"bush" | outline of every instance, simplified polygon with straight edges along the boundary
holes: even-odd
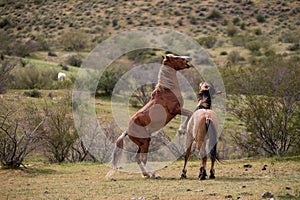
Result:
[[[260,14],[259,13],[256,17],[257,22],[262,23],[264,23],[266,21],[264,15]]]
[[[27,91],[24,92],[25,97],[26,96],[31,97],[38,98],[42,97],[41,92],[36,89],[33,90]]]
[[[215,44],[217,42],[217,38],[214,36],[208,36],[206,37],[202,37],[198,39],[198,43],[203,46],[207,48],[212,48]]]
[[[218,19],[222,18],[222,14],[218,11],[219,10],[213,9],[209,14],[207,18],[208,19]]]
[[[42,126],[46,119],[38,112],[37,108],[34,104],[30,103],[25,104],[20,102],[16,105],[17,104],[8,104],[0,99],[0,159],[1,165],[10,168],[17,168],[21,166],[25,158],[41,144],[40,142],[42,138],[44,133],[43,126]]]
[[[45,114],[47,118],[44,126],[47,133],[42,140],[45,142],[44,148],[45,152],[45,156],[49,159],[50,162],[56,162],[60,163],[66,161],[67,157],[69,156],[70,150],[72,146],[76,141],[79,137],[74,126],[73,120],[70,115],[71,111],[71,107],[68,98],[66,98],[61,101],[55,104],[50,105],[46,105],[44,109]]]
[[[300,97],[298,85],[300,84],[300,73],[299,58],[295,59],[290,59],[284,58],[278,55],[259,60],[250,67],[236,68],[226,68],[230,70],[227,76],[223,76],[227,85],[227,92],[233,94],[229,100],[228,111],[244,123],[246,127],[246,132],[234,134],[232,136],[237,145],[246,152],[251,152],[255,154],[275,156],[291,155],[295,155],[293,147],[298,148],[300,144],[299,124],[300,106],[299,101]]]
[[[238,29],[235,27],[231,25],[230,24],[227,28],[227,34],[229,37],[233,37],[234,36],[238,33]]]
[[[7,89],[7,87],[11,78],[11,71],[15,68],[16,64],[11,61],[5,60],[0,62],[0,94],[6,93]]]
[[[80,51],[85,49],[88,45],[88,37],[84,32],[80,31],[72,30],[73,31],[66,32],[61,36],[60,40],[64,50],[69,51]]]
[[[66,63],[72,66],[79,67],[80,67],[83,61],[82,62],[83,57],[81,55],[77,54],[78,55],[72,55],[67,58]]]
[[[10,83],[9,87],[15,89],[51,89],[53,84],[53,81],[57,79],[57,71],[53,69],[40,69],[34,65],[30,64],[29,65],[23,68],[16,68],[12,74],[12,80]]]
[[[237,51],[231,51],[228,55],[228,61],[229,61],[233,64],[234,64],[238,63],[241,59],[240,53]]]

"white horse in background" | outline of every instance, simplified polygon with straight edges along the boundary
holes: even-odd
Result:
[[[59,72],[58,75],[58,81],[65,81],[66,79],[66,74],[62,72]]]

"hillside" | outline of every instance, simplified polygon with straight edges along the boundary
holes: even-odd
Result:
[[[86,33],[90,43],[89,51],[100,41],[123,30],[144,26],[162,27],[179,31],[196,39],[206,36],[214,36],[217,40],[215,47],[220,48],[226,48],[234,46],[231,37],[234,35],[254,35],[262,37],[273,44],[278,43],[282,35],[294,31],[299,27],[300,1],[294,0],[287,1],[281,0],[271,0],[267,1],[257,0],[209,0],[205,1],[197,0],[190,1],[182,0],[167,1],[151,0],[143,1],[139,0],[135,1],[110,1],[96,0],[88,1],[80,0],[76,1],[70,0],[55,1],[45,0],[12,1],[6,0],[0,0],[0,28],[6,34],[21,38],[33,39],[42,38],[48,41],[52,49],[56,50],[61,47],[58,41],[63,34],[75,30],[80,30]],[[275,51],[285,51],[286,46],[281,47],[277,45]],[[230,31],[234,31],[232,36]]]

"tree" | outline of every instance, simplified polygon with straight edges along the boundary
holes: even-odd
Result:
[[[288,60],[278,55],[263,59],[257,62],[254,66],[235,69],[229,66],[230,78],[225,77],[227,84],[227,91],[232,94],[229,104],[229,112],[235,116],[245,124],[246,128],[246,132],[233,134],[233,138],[237,145],[247,152],[257,153],[280,156],[295,153],[293,152],[299,145],[299,125],[300,121],[299,117],[300,107],[299,103],[300,97],[299,87],[300,85],[300,69],[299,58],[292,58]]]
[[[45,123],[45,118],[41,115],[36,106],[32,104],[25,104],[23,103],[16,105],[12,103],[8,104],[3,101],[5,100],[0,100],[0,159],[1,165],[6,167],[13,168],[17,168],[21,166],[23,162],[27,155],[37,148],[41,144],[40,142],[44,133],[43,127],[41,126]]]
[[[0,62],[0,94],[6,93],[9,80],[11,71],[13,70],[16,65],[17,64],[10,61],[6,60]]]
[[[64,50],[69,51],[78,51],[82,50],[86,48],[88,43],[88,38],[87,34],[81,31],[71,30],[73,31],[69,31],[63,34],[60,39],[61,43],[63,46]]]
[[[73,120],[70,115],[71,115],[71,104],[67,98],[62,100],[62,101],[52,105],[47,105],[44,109],[45,115],[47,116],[47,120],[45,123],[45,129],[47,132],[44,137],[45,146],[45,153],[50,162],[56,162],[60,163],[66,161],[67,157],[69,156],[70,150],[72,146],[78,138],[78,135],[74,127]]]

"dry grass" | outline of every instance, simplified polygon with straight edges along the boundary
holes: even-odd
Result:
[[[0,195],[0,199],[139,199],[180,199],[227,199],[262,199],[261,194],[267,191],[273,193],[276,199],[298,199],[300,196],[300,166],[299,157],[295,160],[286,160],[276,161],[275,159],[253,160],[230,160],[217,164],[216,169],[217,179],[201,181],[197,180],[199,166],[197,161],[193,161],[189,163],[188,179],[184,180],[179,180],[182,167],[184,161],[177,161],[168,167],[158,171],[163,178],[159,180],[142,178],[139,174],[130,174],[119,172],[114,175],[115,180],[105,179],[105,175],[109,169],[106,165],[98,164],[85,163],[79,164],[47,165],[32,164],[27,169],[21,170],[0,170],[0,180],[1,186]],[[247,162],[254,166],[246,170],[243,166]],[[264,164],[268,165],[265,171],[260,170]]]

